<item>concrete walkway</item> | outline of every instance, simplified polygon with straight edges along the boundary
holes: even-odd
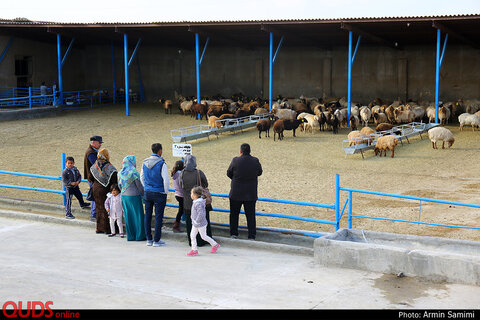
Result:
[[[147,247],[144,242],[129,242],[119,237],[113,238],[95,234],[94,223],[82,219],[68,220],[62,218],[0,209],[0,301],[52,301],[54,309],[278,309],[478,309],[480,305],[480,287],[456,284],[436,283],[408,277],[400,278],[390,275],[340,268],[325,268],[314,264],[313,255],[307,250],[293,250],[291,245],[286,245],[214,236],[221,245],[217,254],[209,254],[210,248],[199,248],[200,255],[195,257],[185,256],[189,248],[184,234],[174,234],[165,227],[163,239],[167,244],[161,248]]]

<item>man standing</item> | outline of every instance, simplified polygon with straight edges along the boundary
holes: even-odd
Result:
[[[84,160],[84,176],[88,181],[89,187],[92,187],[94,181],[90,171],[90,167],[97,161],[97,157],[98,151],[103,143],[102,137],[95,135],[90,138],[90,144],[85,153]],[[95,202],[91,200],[91,214],[90,221],[96,221],[96,209]]]
[[[159,143],[154,143],[151,148],[153,153],[151,156],[143,161],[140,175],[140,179],[144,187],[145,215],[145,228],[147,240],[147,246],[151,246],[158,247],[166,244],[161,240],[161,231],[163,223],[163,218],[169,186],[169,175],[166,163],[162,157],[162,145]],[[155,206],[155,228],[154,237],[152,241],[151,227],[153,208]]]
[[[247,222],[248,232],[248,239],[254,240],[256,235],[256,226],[255,207],[258,196],[257,190],[258,184],[258,178],[263,172],[259,159],[250,155],[250,145],[244,142],[240,148],[240,156],[234,157],[227,171],[227,175],[231,180],[231,188],[229,196],[230,202],[230,234],[232,238],[238,238],[238,224],[241,207],[243,205]]]

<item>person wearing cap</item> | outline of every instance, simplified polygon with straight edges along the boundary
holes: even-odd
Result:
[[[90,144],[85,153],[84,160],[84,177],[88,180],[89,186],[91,189],[94,182],[93,178],[90,171],[90,167],[97,161],[97,157],[98,151],[103,143],[103,140],[101,136],[95,135],[90,138]],[[95,201],[91,201],[91,214],[90,221],[96,221],[96,210]]]

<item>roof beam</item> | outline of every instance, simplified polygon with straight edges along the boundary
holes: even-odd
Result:
[[[378,42],[398,50],[402,50],[398,42],[393,42],[373,34],[365,31],[353,25],[342,22],[341,25],[341,29],[348,30],[346,31],[351,31],[362,36],[363,37],[368,38],[376,42]]]
[[[447,27],[442,23],[438,21],[434,20],[432,22],[432,27],[439,29],[445,33],[446,33],[457,38],[473,47],[477,49],[480,49],[480,45],[466,37],[453,30],[448,27]]]

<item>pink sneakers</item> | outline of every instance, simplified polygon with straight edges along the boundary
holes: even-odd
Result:
[[[186,254],[189,256],[191,256],[198,255],[198,251],[196,250],[192,250]]]
[[[214,246],[212,246],[211,253],[215,253],[218,249],[220,246],[218,243]]]

